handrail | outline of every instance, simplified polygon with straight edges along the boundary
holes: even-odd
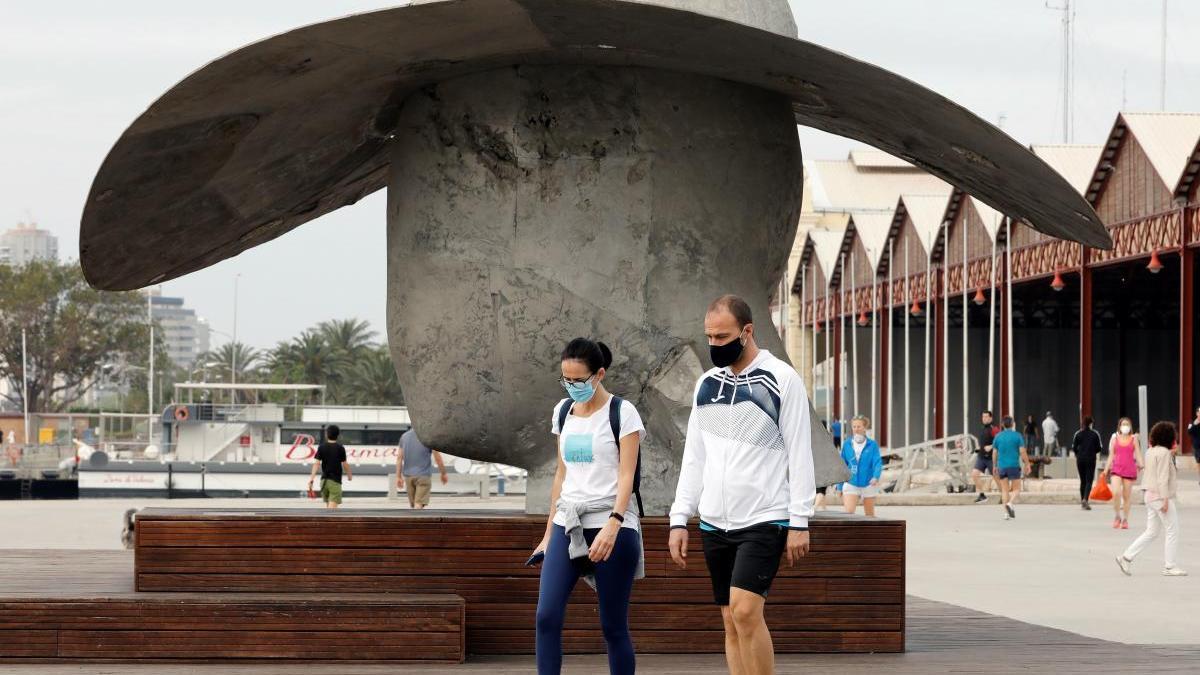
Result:
[[[944,470],[948,478],[941,482],[951,489],[963,487],[969,484],[970,459],[978,449],[978,440],[972,434],[959,434],[892,449],[889,454],[899,455],[901,459],[900,474],[893,491],[897,493],[906,492],[912,488],[912,478],[915,471]]]

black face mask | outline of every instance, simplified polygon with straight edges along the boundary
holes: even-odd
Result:
[[[728,367],[737,361],[743,353],[744,346],[741,341],[741,334],[728,343],[723,345],[710,345],[710,358],[714,366],[721,368]]]

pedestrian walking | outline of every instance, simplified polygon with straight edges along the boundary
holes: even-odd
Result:
[[[1072,450],[1075,454],[1078,474],[1080,483],[1080,502],[1082,510],[1091,510],[1089,499],[1096,471],[1096,462],[1103,449],[1102,439],[1099,434],[1094,428],[1094,418],[1086,415],[1083,419],[1083,426],[1074,435],[1072,439]]]
[[[562,638],[568,601],[580,577],[596,591],[601,628],[607,648],[609,670],[612,675],[629,675],[635,672],[636,659],[629,627],[629,603],[634,580],[644,577],[644,561],[640,525],[641,509],[638,489],[640,468],[639,449],[644,427],[636,406],[608,392],[603,384],[612,362],[612,353],[604,343],[577,337],[562,350],[560,383],[569,395],[555,406],[551,418],[551,432],[557,437],[558,459],[545,534],[530,559],[530,565],[542,561],[536,617],[536,659],[538,675],[556,675],[561,672],[563,655]],[[631,508],[635,498],[639,508]]]
[[[443,457],[440,452],[424,445],[419,439],[414,430],[410,428],[400,436],[400,450],[397,456],[397,487],[406,491],[411,508],[424,509],[430,502],[432,487],[432,470],[435,462],[440,474],[440,482],[445,486],[448,482],[448,476]]]
[[[1029,414],[1026,419],[1023,430],[1025,445],[1031,453],[1036,454],[1041,447],[1040,438],[1040,427],[1035,421],[1034,414]]]
[[[870,422],[865,416],[855,416],[851,422],[852,437],[846,439],[841,450],[841,456],[849,471],[850,479],[842,484],[843,504],[846,513],[856,513],[858,500],[862,499],[865,516],[875,516],[875,502],[880,489],[879,485],[882,469],[882,462],[880,450],[875,440],[868,438],[867,432]]]
[[[340,427],[330,424],[325,431],[325,441],[318,446],[311,469],[308,489],[311,494],[318,467],[321,473],[320,495],[327,508],[336,509],[341,505],[343,498],[342,479],[344,474],[347,481],[352,480],[352,473],[345,448],[339,441]]]
[[[725,632],[725,652],[729,672],[741,675],[767,675],[775,672],[773,644],[764,616],[765,600],[783,557],[790,567],[809,552],[809,519],[814,513],[815,484],[810,412],[805,386],[793,367],[756,345],[750,307],[743,299],[728,294],[711,303],[703,323],[714,368],[702,375],[695,388],[674,504],[671,508],[669,550],[675,565],[686,569],[689,534],[686,522],[699,511],[700,534],[716,605],[720,606]]]
[[[1010,416],[1005,416],[1002,421],[1004,429],[993,440],[998,483],[1001,491],[1001,503],[1005,511],[1004,519],[1009,520],[1016,517],[1014,506],[1021,489],[1022,476],[1029,472],[1030,462],[1021,434],[1015,431],[1015,420]]]
[[[1057,449],[1057,435],[1060,430],[1058,425],[1051,412],[1047,411],[1044,419],[1042,423],[1042,454],[1046,456],[1050,456],[1054,454]]]
[[[1162,532],[1165,533],[1163,576],[1177,577],[1187,575],[1186,571],[1177,566],[1177,557],[1179,534],[1179,521],[1177,495],[1177,476],[1174,458],[1178,449],[1176,426],[1170,422],[1158,422],[1151,429],[1149,440],[1150,447],[1145,454],[1144,478],[1142,488],[1145,492],[1145,503],[1147,511],[1147,525],[1145,530],[1116,560],[1122,572],[1128,576],[1132,573],[1131,564],[1141,551]]]
[[[984,487],[984,475],[989,476],[995,483],[995,477],[993,453],[993,440],[996,434],[1000,433],[1000,429],[993,423],[993,416],[991,410],[986,410],[981,413],[981,420],[982,426],[979,437],[979,445],[975,462],[971,475],[977,492],[975,503],[986,502],[987,498]]]
[[[1128,529],[1128,519],[1132,505],[1131,499],[1133,487],[1137,480],[1139,470],[1143,467],[1144,461],[1139,439],[1133,432],[1132,420],[1126,416],[1119,420],[1117,432],[1109,439],[1109,456],[1105,468],[1105,474],[1110,476],[1110,486],[1112,490],[1114,515],[1113,528]]]

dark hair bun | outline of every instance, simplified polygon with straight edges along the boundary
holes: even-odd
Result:
[[[585,363],[593,374],[602,368],[607,369],[612,365],[612,354],[610,350],[605,344],[585,338],[581,337],[571,340],[561,354],[561,360],[576,360]]]
[[[596,343],[602,355],[603,368],[607,369],[611,366],[613,359],[612,353],[609,347],[603,342],[597,341]]]

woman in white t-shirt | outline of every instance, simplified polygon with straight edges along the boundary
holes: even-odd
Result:
[[[581,575],[596,589],[602,630],[607,644],[610,673],[623,675],[635,671],[635,656],[628,626],[629,600],[634,579],[644,575],[639,515],[631,509],[640,440],[645,430],[635,406],[608,393],[602,384],[613,357],[607,345],[584,338],[575,338],[562,353],[560,381],[570,396],[555,406],[551,427],[558,440],[558,459],[545,535],[533,555],[544,554],[536,619],[536,657],[539,675],[556,674],[561,671],[563,626],[567,603],[574,587]],[[619,400],[618,414],[611,408]]]

